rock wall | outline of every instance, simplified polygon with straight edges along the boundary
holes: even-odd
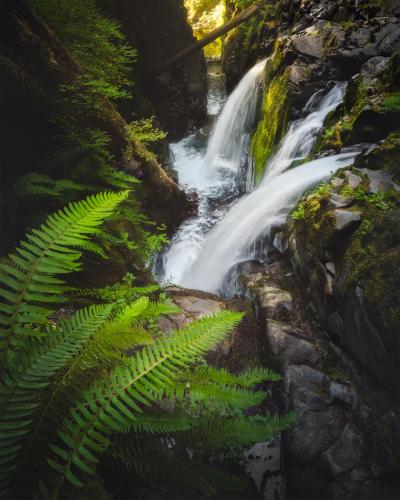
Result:
[[[102,9],[120,22],[122,29],[128,40],[138,51],[138,59],[135,71],[138,97],[132,104],[141,106],[144,97],[149,100],[162,128],[168,131],[171,138],[182,137],[202,123],[206,117],[207,79],[205,61],[202,51],[197,52],[169,71],[155,78],[153,74],[163,63],[183,49],[195,42],[192,29],[188,23],[183,0],[149,0],[145,2],[138,0],[97,0]],[[129,117],[132,110],[127,105],[125,112]]]
[[[303,297],[289,263],[280,256],[275,256],[275,260],[266,270],[248,275],[245,281],[253,299],[256,313],[262,332],[267,362],[282,373],[284,380],[281,390],[275,393],[275,397],[280,403],[282,412],[295,411],[297,415],[297,422],[294,428],[283,435],[283,450],[288,499],[349,500],[396,499],[398,458],[397,442],[400,436],[400,414],[395,400],[369,372],[352,361],[343,350],[331,341],[324,332],[307,313],[307,303]]]
[[[400,93],[399,63],[400,51],[400,3],[393,1],[341,1],[283,0],[269,3],[254,23],[231,34],[226,43],[224,61],[229,85],[233,86],[248,67],[261,57],[268,57],[263,80],[263,97],[260,120],[251,140],[256,182],[261,179],[268,160],[275,151],[290,121],[300,116],[307,100],[318,90],[326,91],[336,80],[348,82],[343,104],[329,114],[310,155],[309,159],[345,151],[348,146],[365,142],[362,153],[355,158],[354,166],[338,172],[334,178],[303,198],[274,242],[284,254],[270,259],[266,270],[250,274],[245,281],[253,299],[271,365],[278,367],[284,377],[283,391],[276,395],[284,411],[295,409],[299,418],[296,427],[285,435],[283,448],[289,499],[372,500],[397,498],[400,432],[400,337]]]

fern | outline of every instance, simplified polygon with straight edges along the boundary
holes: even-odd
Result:
[[[147,435],[142,440],[136,435],[121,436],[117,435],[114,440],[111,452],[113,457],[123,464],[130,473],[134,473],[142,479],[148,480],[153,486],[161,482],[177,489],[184,485],[192,490],[196,490],[208,496],[215,496],[220,489],[234,491],[241,490],[246,486],[247,478],[243,475],[236,474],[232,475],[221,471],[213,465],[191,459],[186,449],[178,453],[171,445],[171,440],[150,439]]]
[[[78,470],[85,473],[93,473],[97,459],[96,455],[103,453],[110,445],[109,433],[124,431],[135,418],[135,413],[142,413],[142,405],[149,406],[176,377],[178,373],[192,363],[194,359],[213,347],[240,320],[242,315],[238,313],[223,312],[218,315],[205,318],[193,323],[181,331],[164,340],[160,340],[153,345],[146,347],[131,358],[128,364],[116,368],[104,382],[95,384],[85,395],[84,399],[77,402],[70,418],[65,421],[63,431],[59,431],[59,437],[64,446],[50,445],[55,457],[49,457],[48,462],[58,476],[54,491],[58,492],[65,479],[77,486],[82,484],[77,475]]]
[[[66,290],[63,280],[54,277],[54,275],[68,273],[80,269],[77,261],[81,254],[72,248],[86,243],[89,235],[95,231],[105,218],[111,215],[120,202],[127,198],[128,191],[118,193],[103,193],[92,196],[83,201],[72,203],[65,208],[50,216],[40,229],[33,230],[10,257],[16,267],[5,264],[0,264],[0,295],[6,302],[0,305],[0,344],[1,352],[3,356],[9,345],[18,345],[18,338],[38,335],[38,330],[32,325],[43,324],[53,309],[48,305],[59,302]]]
[[[42,344],[30,346],[30,350],[19,357],[20,362],[12,366],[3,377],[1,388],[2,404],[0,415],[0,440],[2,444],[2,458],[0,468],[0,494],[4,495],[4,492],[17,465],[16,461],[21,446],[21,442],[31,429],[32,415],[40,403],[40,396],[43,390],[50,382],[51,377],[71,359],[82,347],[109,315],[112,309],[112,305],[93,306],[79,311],[69,320],[62,322],[57,330],[48,335]],[[32,433],[31,442],[35,437],[35,432]],[[30,450],[28,445],[26,453]]]

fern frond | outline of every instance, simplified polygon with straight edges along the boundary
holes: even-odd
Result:
[[[231,373],[224,369],[218,369],[214,367],[206,365],[202,365],[188,372],[186,380],[189,382],[194,381],[209,382],[218,384],[240,386],[238,387],[248,388],[266,381],[278,381],[283,378],[278,374],[269,369],[258,367],[251,368],[237,375]]]
[[[51,382],[51,378],[58,370],[66,365],[76,354],[107,318],[112,310],[112,305],[96,305],[78,311],[73,317],[66,321],[61,322],[59,328],[45,339],[42,344],[38,343],[32,344],[30,351],[19,357],[20,363],[12,366],[3,377],[1,387],[2,404],[0,412],[0,440],[2,444],[2,451],[0,465],[0,495],[4,496],[13,474],[17,466],[17,459],[21,447],[21,443],[32,427],[32,417],[40,402],[43,389]],[[39,418],[31,437],[30,443],[34,440],[44,416],[42,413]],[[30,446],[25,447],[25,453],[29,453]]]
[[[241,446],[247,446],[259,442],[265,442],[282,431],[291,427],[296,419],[293,413],[286,416],[260,417],[262,416],[250,417],[241,417],[214,419],[206,418],[201,418],[198,426],[188,432],[177,434],[175,438],[178,445],[184,447],[191,447],[201,452],[203,451],[220,450],[225,448]]]
[[[163,315],[177,314],[181,312],[180,308],[174,304],[168,301],[161,301],[159,302],[151,301],[148,306],[141,315],[141,319],[146,319],[151,318],[155,319]]]
[[[178,413],[177,414],[164,412],[156,413],[147,413],[137,414],[134,421],[131,422],[128,430],[131,432],[142,432],[150,434],[169,434],[177,432],[187,431],[197,425],[196,420],[185,415]]]
[[[143,480],[171,485],[180,491],[182,485],[192,490],[198,491],[207,496],[215,496],[220,489],[231,491],[236,491],[244,489],[247,483],[247,477],[238,474],[232,475],[221,471],[213,464],[208,464],[193,460],[186,451],[176,450],[172,444],[171,440],[149,439],[147,434],[143,440],[138,439],[137,435],[127,434],[129,435],[117,435],[111,449],[112,456],[123,464],[129,472],[137,475]]]
[[[259,405],[266,397],[267,393],[260,391],[254,391],[244,388],[234,386],[201,382],[193,382],[175,383],[166,393],[171,397],[176,397],[181,400],[186,395],[193,404],[202,404],[198,411],[215,412],[219,414],[229,412],[237,412],[246,408]]]
[[[94,233],[99,226],[129,194],[125,191],[118,193],[99,193],[82,201],[70,204],[65,208],[48,217],[46,222],[39,229],[33,230],[10,257],[16,267],[0,264],[0,295],[6,302],[1,308],[0,319],[0,347],[2,356],[10,345],[18,344],[18,338],[25,336],[36,336],[38,331],[33,325],[42,323],[52,311],[51,304],[58,302],[65,291],[64,281],[52,277],[55,275],[68,273],[79,269],[78,259],[81,254],[72,248],[87,243],[88,235]]]
[[[65,479],[76,485],[82,484],[76,474],[77,470],[87,473],[93,473],[97,455],[105,451],[110,444],[109,433],[123,431],[135,420],[135,413],[142,413],[142,406],[151,405],[170,383],[197,358],[213,347],[240,321],[243,314],[223,311],[217,315],[204,318],[189,325],[184,329],[143,349],[130,358],[128,363],[115,369],[105,381],[95,384],[85,395],[84,399],[77,402],[70,418],[65,421],[64,430],[58,433],[64,447],[52,445],[54,457],[47,460],[58,476],[55,490],[57,493]]]

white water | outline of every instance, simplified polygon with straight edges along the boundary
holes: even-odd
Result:
[[[225,278],[234,265],[255,257],[256,242],[261,238],[270,236],[272,229],[281,226],[296,203],[304,192],[327,178],[338,169],[350,165],[357,154],[356,150],[316,160],[292,167],[294,161],[305,158],[310,151],[326,115],[341,102],[345,86],[339,83],[322,100],[319,94],[312,97],[304,109],[307,116],[291,124],[278,150],[266,167],[266,172],[261,183],[252,193],[245,195],[232,205],[233,201],[245,191],[245,172],[246,166],[244,158],[247,154],[250,129],[256,113],[255,90],[264,65],[263,61],[249,71],[228,100],[218,120],[204,159],[200,156],[191,158],[191,164],[198,168],[191,170],[185,162],[188,157],[181,154],[180,148],[185,148],[185,140],[172,148],[177,158],[176,165],[181,183],[195,187],[200,197],[198,217],[187,222],[180,228],[163,260],[164,268],[163,278],[185,287],[214,292],[223,292]],[[232,206],[226,211],[228,202]]]
[[[319,159],[289,170],[279,175],[274,176],[268,183],[264,183],[252,193],[244,197],[232,207],[221,222],[210,233],[203,245],[201,252],[182,280],[182,285],[188,288],[192,288],[215,292],[219,291],[228,272],[236,264],[252,258],[252,247],[255,241],[262,236],[269,235],[272,228],[282,225],[295,204],[304,191],[327,178],[338,169],[351,164],[356,153],[344,153],[335,156]]]
[[[265,61],[261,61],[249,70],[229,97],[216,123],[206,149],[204,143],[206,138],[202,133],[194,134],[170,146],[173,159],[173,165],[178,175],[179,183],[186,188],[195,190],[198,196],[198,212],[196,217],[185,222],[179,229],[166,252],[159,259],[156,274],[159,281],[181,284],[188,269],[200,252],[205,236],[224,214],[231,203],[245,190],[247,153],[250,134],[255,123],[260,82]],[[209,90],[208,107],[209,115],[215,115],[223,104],[224,94],[219,88]]]

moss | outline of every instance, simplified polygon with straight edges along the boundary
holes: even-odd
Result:
[[[361,156],[356,158],[355,165],[357,167],[365,167],[374,170],[382,169],[390,173],[395,181],[400,182],[400,130],[391,134],[375,149],[366,156]]]
[[[260,181],[264,172],[266,163],[271,156],[286,130],[288,122],[288,117],[290,105],[290,96],[287,72],[273,78],[269,85],[264,88],[264,94],[262,106],[262,115],[252,140],[251,150],[254,161],[255,180],[257,184]],[[266,72],[271,72],[272,68],[269,67]]]
[[[392,93],[385,96],[383,100],[383,105],[385,109],[392,111],[400,111],[400,91],[397,92],[393,93]]]
[[[370,204],[364,209],[363,216],[364,220],[352,237],[350,245],[345,257],[345,261],[348,272],[348,286],[354,286],[360,283],[366,299],[372,307],[376,309],[381,318],[383,325],[389,330],[395,330],[400,324],[400,224],[399,209],[390,208],[384,211],[374,204]]]

